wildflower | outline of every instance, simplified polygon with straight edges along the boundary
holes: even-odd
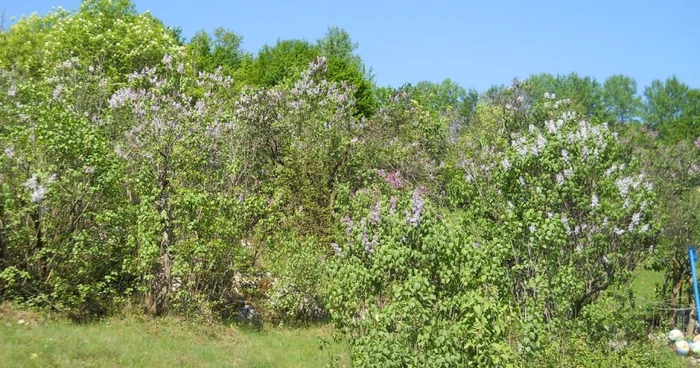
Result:
[[[646,223],[648,224],[643,225],[641,229],[642,232],[648,232],[650,228],[650,224]]]
[[[14,84],[12,84],[9,89],[7,93],[9,97],[14,97],[16,94],[17,90],[17,86]]]
[[[528,228],[531,233],[534,233],[536,230],[536,228],[534,224],[530,224],[529,228]]]

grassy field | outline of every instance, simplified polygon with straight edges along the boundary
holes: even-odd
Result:
[[[78,325],[59,318],[48,318],[39,314],[14,308],[8,304],[0,305],[0,367],[241,367],[324,367],[332,357],[340,357],[342,366],[348,366],[348,353],[345,347],[333,343],[329,327],[319,327],[300,329],[282,329],[266,327],[262,332],[248,328],[205,324],[173,318],[152,319],[131,315],[124,317],[111,317],[101,321],[83,325]],[[633,289],[640,302],[653,302],[655,285],[663,281],[663,274],[640,269],[633,282]],[[320,349],[322,339],[331,342],[326,349]]]
[[[660,287],[664,280],[664,276],[662,272],[652,271],[651,270],[639,269],[637,272],[632,284],[632,288],[636,297],[639,302],[648,302],[656,300],[655,289],[657,285]]]
[[[318,347],[321,338],[331,342],[330,329],[323,327],[289,330],[267,328],[262,332],[247,329],[214,325],[201,325],[170,318],[155,320],[130,316],[122,318],[113,317],[100,322],[83,325],[77,325],[66,321],[42,318],[38,315],[5,305],[0,308],[0,367],[216,367],[324,367],[332,355],[341,357],[341,361],[346,365],[348,358],[345,347],[334,344],[323,350]]]

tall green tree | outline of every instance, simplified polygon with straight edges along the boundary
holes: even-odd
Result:
[[[615,117],[616,121],[620,123],[627,122],[636,119],[641,111],[642,104],[641,99],[637,94],[637,83],[633,78],[619,74],[610,77],[605,80],[603,87],[603,92],[602,96],[606,111],[610,114]]]
[[[100,65],[111,80],[124,81],[129,73],[160,61],[165,54],[178,54],[181,49],[172,31],[159,20],[147,12],[139,14],[131,0],[84,0],[77,12],[70,12],[60,8],[43,16],[35,14],[20,20],[0,36],[0,66],[7,68],[14,68],[35,77],[47,74],[60,63],[75,56],[84,65]]]
[[[186,48],[188,55],[198,69],[206,71],[212,72],[221,66],[225,75],[232,75],[239,68],[244,58],[245,54],[240,47],[243,39],[242,37],[227,29],[220,27],[214,30],[213,37],[203,31],[198,31],[188,44]]]
[[[682,140],[694,140],[700,133],[700,90],[692,89],[674,76],[669,78],[664,82],[657,80],[652,81],[651,85],[646,87],[644,92],[645,102],[644,116],[646,125],[660,132],[661,137],[668,141],[676,142]]]

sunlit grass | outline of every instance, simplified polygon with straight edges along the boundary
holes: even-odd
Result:
[[[113,317],[100,322],[78,325],[62,320],[48,320],[33,314],[4,306],[0,312],[0,367],[323,367],[328,363],[330,355],[341,357],[345,363],[348,359],[346,349],[334,343],[324,350],[319,349],[319,337],[331,342],[330,328],[320,327],[301,329],[281,329],[267,328],[263,331],[217,325],[205,325],[168,318],[154,320],[132,316],[119,318]]]

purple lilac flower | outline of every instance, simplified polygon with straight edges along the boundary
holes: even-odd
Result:
[[[396,196],[392,196],[390,199],[390,205],[391,203],[390,212],[392,214],[395,212],[396,206],[398,199]]]
[[[347,216],[346,216],[341,219],[341,223],[345,224],[346,228],[345,229],[346,235],[351,235],[353,230],[353,222],[351,218]]]

